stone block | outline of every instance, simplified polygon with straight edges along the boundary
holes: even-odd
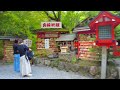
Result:
[[[45,65],[48,66],[50,65],[50,60],[45,60]]]
[[[65,65],[65,69],[67,72],[71,70],[71,63],[67,63],[66,61]]]
[[[58,60],[54,60],[53,62],[52,60],[50,66],[53,67],[58,67],[59,61]]]
[[[45,64],[45,60],[41,60],[40,58],[40,64],[44,65]]]
[[[40,63],[39,58],[35,57],[32,59],[34,59],[34,63],[37,64],[39,64]]]
[[[98,70],[97,66],[91,66],[90,69],[90,71],[89,71],[91,75],[95,76],[98,72]]]
[[[59,62],[58,67],[59,70],[63,70],[65,67],[64,62]]]
[[[74,72],[78,72],[79,69],[79,65],[77,64],[71,64],[71,70]]]

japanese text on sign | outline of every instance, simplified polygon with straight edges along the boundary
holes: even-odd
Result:
[[[60,22],[41,22],[41,28],[62,28],[62,23]]]

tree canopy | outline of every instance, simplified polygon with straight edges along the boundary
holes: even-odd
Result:
[[[36,29],[40,29],[41,28],[40,26],[41,22],[50,21],[61,21],[63,25],[62,25],[63,27],[62,28],[66,29],[71,31],[74,27],[88,17],[94,17],[101,11],[7,11],[0,13],[0,35],[8,35],[10,34],[16,36],[28,36],[31,32],[32,31]],[[120,11],[109,11],[112,13],[119,16],[120,15]],[[120,31],[118,27],[117,29],[117,33],[118,35]]]
[[[1,14],[0,15],[0,31],[1,35],[6,35],[10,34],[19,36],[21,35],[25,35],[31,31],[32,30],[38,28],[40,28],[40,22],[42,21],[46,21],[48,20],[46,16],[45,16],[43,12],[31,11],[7,11]]]

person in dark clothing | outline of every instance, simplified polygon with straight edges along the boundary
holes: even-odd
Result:
[[[18,47],[20,55],[20,57],[21,57],[26,54],[26,52],[30,49],[24,44],[20,44]]]
[[[20,46],[19,44],[18,48],[20,55],[20,71],[23,77],[26,76],[32,76],[32,74],[30,73],[32,73],[31,69],[30,62],[26,56],[26,53],[29,48],[24,44],[23,45],[23,41],[20,41]]]
[[[18,47],[18,40],[15,40],[13,46],[13,53],[15,54],[19,54]]]
[[[20,72],[20,55],[18,49],[18,40],[15,40],[13,45],[13,49],[14,59],[14,69],[16,72]]]

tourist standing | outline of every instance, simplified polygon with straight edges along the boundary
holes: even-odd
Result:
[[[23,77],[26,76],[32,76],[32,74],[30,62],[26,56],[27,55],[25,55],[28,49],[29,49],[24,43],[23,45],[23,41],[21,39],[20,44],[18,48],[20,55],[20,71]]]
[[[14,69],[16,72],[20,72],[20,55],[18,49],[18,40],[15,40],[13,45],[13,49],[14,59]]]

